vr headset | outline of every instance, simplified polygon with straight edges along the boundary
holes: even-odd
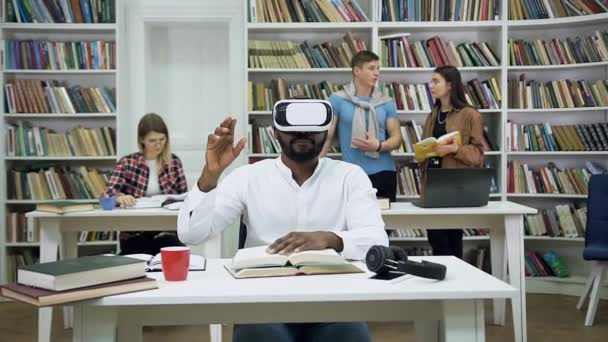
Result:
[[[281,100],[275,103],[272,114],[274,126],[280,131],[287,132],[323,132],[328,130],[332,122],[333,112],[331,105],[328,101],[311,99],[290,99],[286,100]]]
[[[388,247],[379,245],[374,245],[368,251],[366,257],[366,265],[369,270],[377,274],[372,279],[390,280],[408,274],[430,279],[441,280],[445,279],[446,271],[446,266],[444,265],[427,261],[418,262],[409,260],[407,254],[404,249],[396,246],[392,246]]]

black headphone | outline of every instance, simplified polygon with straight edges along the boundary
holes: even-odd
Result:
[[[402,276],[406,274],[410,274],[425,278],[440,280],[445,279],[446,271],[446,266],[444,265],[427,261],[418,262],[409,260],[407,254],[403,248],[396,246],[392,246],[388,247],[380,245],[374,245],[368,251],[366,257],[366,265],[369,270],[376,273],[375,279],[382,279],[387,280]]]

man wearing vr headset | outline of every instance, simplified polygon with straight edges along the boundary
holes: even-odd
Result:
[[[388,245],[388,240],[371,182],[361,168],[345,162],[318,157],[327,137],[327,131],[332,121],[332,108],[328,101],[305,99],[293,99],[276,102],[273,111],[274,132],[282,148],[281,157],[274,159],[268,159],[237,168],[219,182],[220,175],[237,157],[245,146],[244,137],[235,144],[234,130],[237,120],[228,116],[208,137],[206,152],[206,163],[197,184],[189,193],[178,216],[178,234],[181,241],[188,244],[200,244],[242,218],[247,227],[246,247],[269,245],[268,252],[286,254],[299,251],[332,248],[348,259],[362,260],[372,245]],[[366,324],[362,322],[347,323],[283,324],[257,324],[235,325],[232,341],[371,341]]]

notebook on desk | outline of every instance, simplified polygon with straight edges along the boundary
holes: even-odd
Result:
[[[487,205],[489,198],[492,177],[495,173],[495,169],[483,168],[428,168],[426,176],[426,182],[424,188],[424,193],[420,200],[412,201],[415,206],[426,208],[459,207],[478,207]]]
[[[187,193],[176,195],[156,195],[147,197],[143,197],[137,198],[135,206],[129,207],[135,209],[154,208],[164,208],[172,210],[180,210],[181,206],[187,195]]]

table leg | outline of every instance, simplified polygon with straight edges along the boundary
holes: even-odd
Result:
[[[415,342],[439,342],[440,321],[434,320],[414,320],[415,336]]]
[[[78,257],[78,232],[63,232],[62,235],[62,259],[70,259]],[[64,306],[63,309],[64,329],[70,329],[73,325],[73,315],[72,306]]]
[[[490,229],[490,241],[491,263],[491,267],[493,276],[504,281],[506,271],[504,266],[505,264],[505,247],[505,233],[504,229]],[[494,324],[499,325],[505,325],[505,307],[506,299],[493,299]]]
[[[222,242],[221,235],[218,235],[205,243],[205,252],[207,258],[221,258],[221,250]],[[210,324],[209,327],[210,338],[210,342],[222,342],[222,324]]]
[[[74,304],[74,319],[73,342],[112,342],[116,340],[117,313],[117,309],[113,307],[94,306],[86,304]],[[132,340],[137,342],[139,340]]]
[[[515,297],[511,300],[512,306],[513,319],[515,342],[527,342],[526,315],[526,303],[525,280],[524,263],[523,228],[523,215],[505,215],[505,228],[507,243],[509,279],[511,285],[519,290],[519,296]]]
[[[57,260],[58,249],[61,243],[61,236],[59,228],[60,222],[58,218],[50,218],[46,219],[39,219],[40,229],[40,262],[49,262]],[[51,342],[51,334],[52,316],[53,310],[51,306],[47,308],[42,308],[38,310],[38,342]]]
[[[463,341],[478,342],[485,342],[485,336],[484,313],[483,300],[447,300],[442,302],[442,312],[443,316],[442,325],[442,332],[441,336],[443,342],[459,342]]]

